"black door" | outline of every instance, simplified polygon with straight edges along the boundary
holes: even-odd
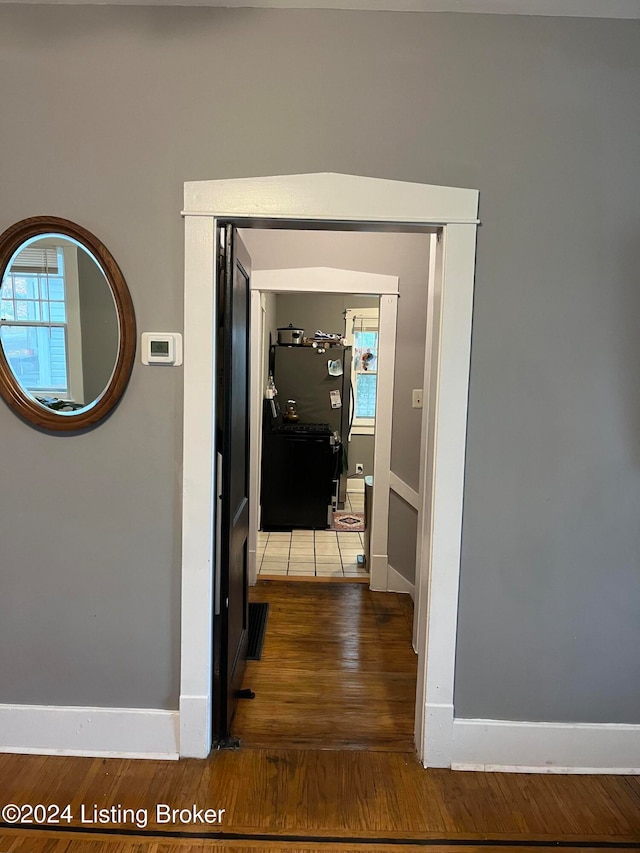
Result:
[[[247,551],[249,515],[249,292],[250,258],[234,227],[227,225],[218,228],[218,269],[219,273],[217,341],[217,412],[218,502],[214,635],[213,731],[216,742],[221,745],[229,741],[231,724],[245,667],[248,632],[248,596]]]

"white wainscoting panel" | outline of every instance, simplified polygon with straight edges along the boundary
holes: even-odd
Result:
[[[418,512],[421,508],[421,504],[420,495],[410,486],[397,475],[390,471],[389,483],[390,489]]]

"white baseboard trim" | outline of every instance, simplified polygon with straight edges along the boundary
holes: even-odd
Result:
[[[394,568],[388,564],[387,585],[388,591],[392,592],[409,594],[415,602],[415,586],[410,582]]]
[[[365,485],[364,478],[360,477],[350,477],[347,482],[347,492],[358,493],[364,493],[365,489]]]
[[[446,703],[439,704],[427,702],[423,720],[423,763],[426,768],[432,767],[437,768],[451,768],[452,735],[454,715],[454,704]]]
[[[368,565],[370,576],[370,590],[388,592],[388,555],[381,555],[369,554],[368,561]]]
[[[421,508],[421,504],[420,495],[402,479],[392,472],[390,472],[389,479],[389,483],[390,489],[400,497],[413,508],[418,512]]]
[[[206,758],[210,752],[212,740],[212,718],[211,707],[208,696],[203,695],[181,695],[180,700],[180,756],[192,758]]]
[[[255,585],[257,581],[258,567],[257,551],[249,549],[247,552],[247,567],[248,583],[250,586]]]
[[[560,773],[571,774],[619,774],[640,775],[640,725],[521,722],[455,718],[453,722],[452,756],[451,769],[496,772]]]
[[[179,755],[179,712],[153,709],[10,705],[0,705],[0,752],[10,753],[178,760]]]

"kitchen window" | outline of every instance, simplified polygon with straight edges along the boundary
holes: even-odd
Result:
[[[358,309],[347,309],[345,313],[345,336],[348,346],[352,346],[351,379],[353,391],[351,434],[373,434],[375,429],[377,382],[378,337],[379,308],[360,308]]]

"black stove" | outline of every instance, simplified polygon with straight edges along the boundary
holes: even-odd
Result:
[[[261,515],[262,530],[289,530],[293,528],[324,529],[328,528],[335,473],[341,457],[339,445],[335,443],[331,426],[327,423],[286,422],[272,417],[271,405],[265,407],[266,416],[263,425],[263,434]]]
[[[327,436],[331,436],[333,433],[329,424],[325,423],[283,423],[274,428],[274,432],[282,434],[289,434],[315,436],[322,437]]]

